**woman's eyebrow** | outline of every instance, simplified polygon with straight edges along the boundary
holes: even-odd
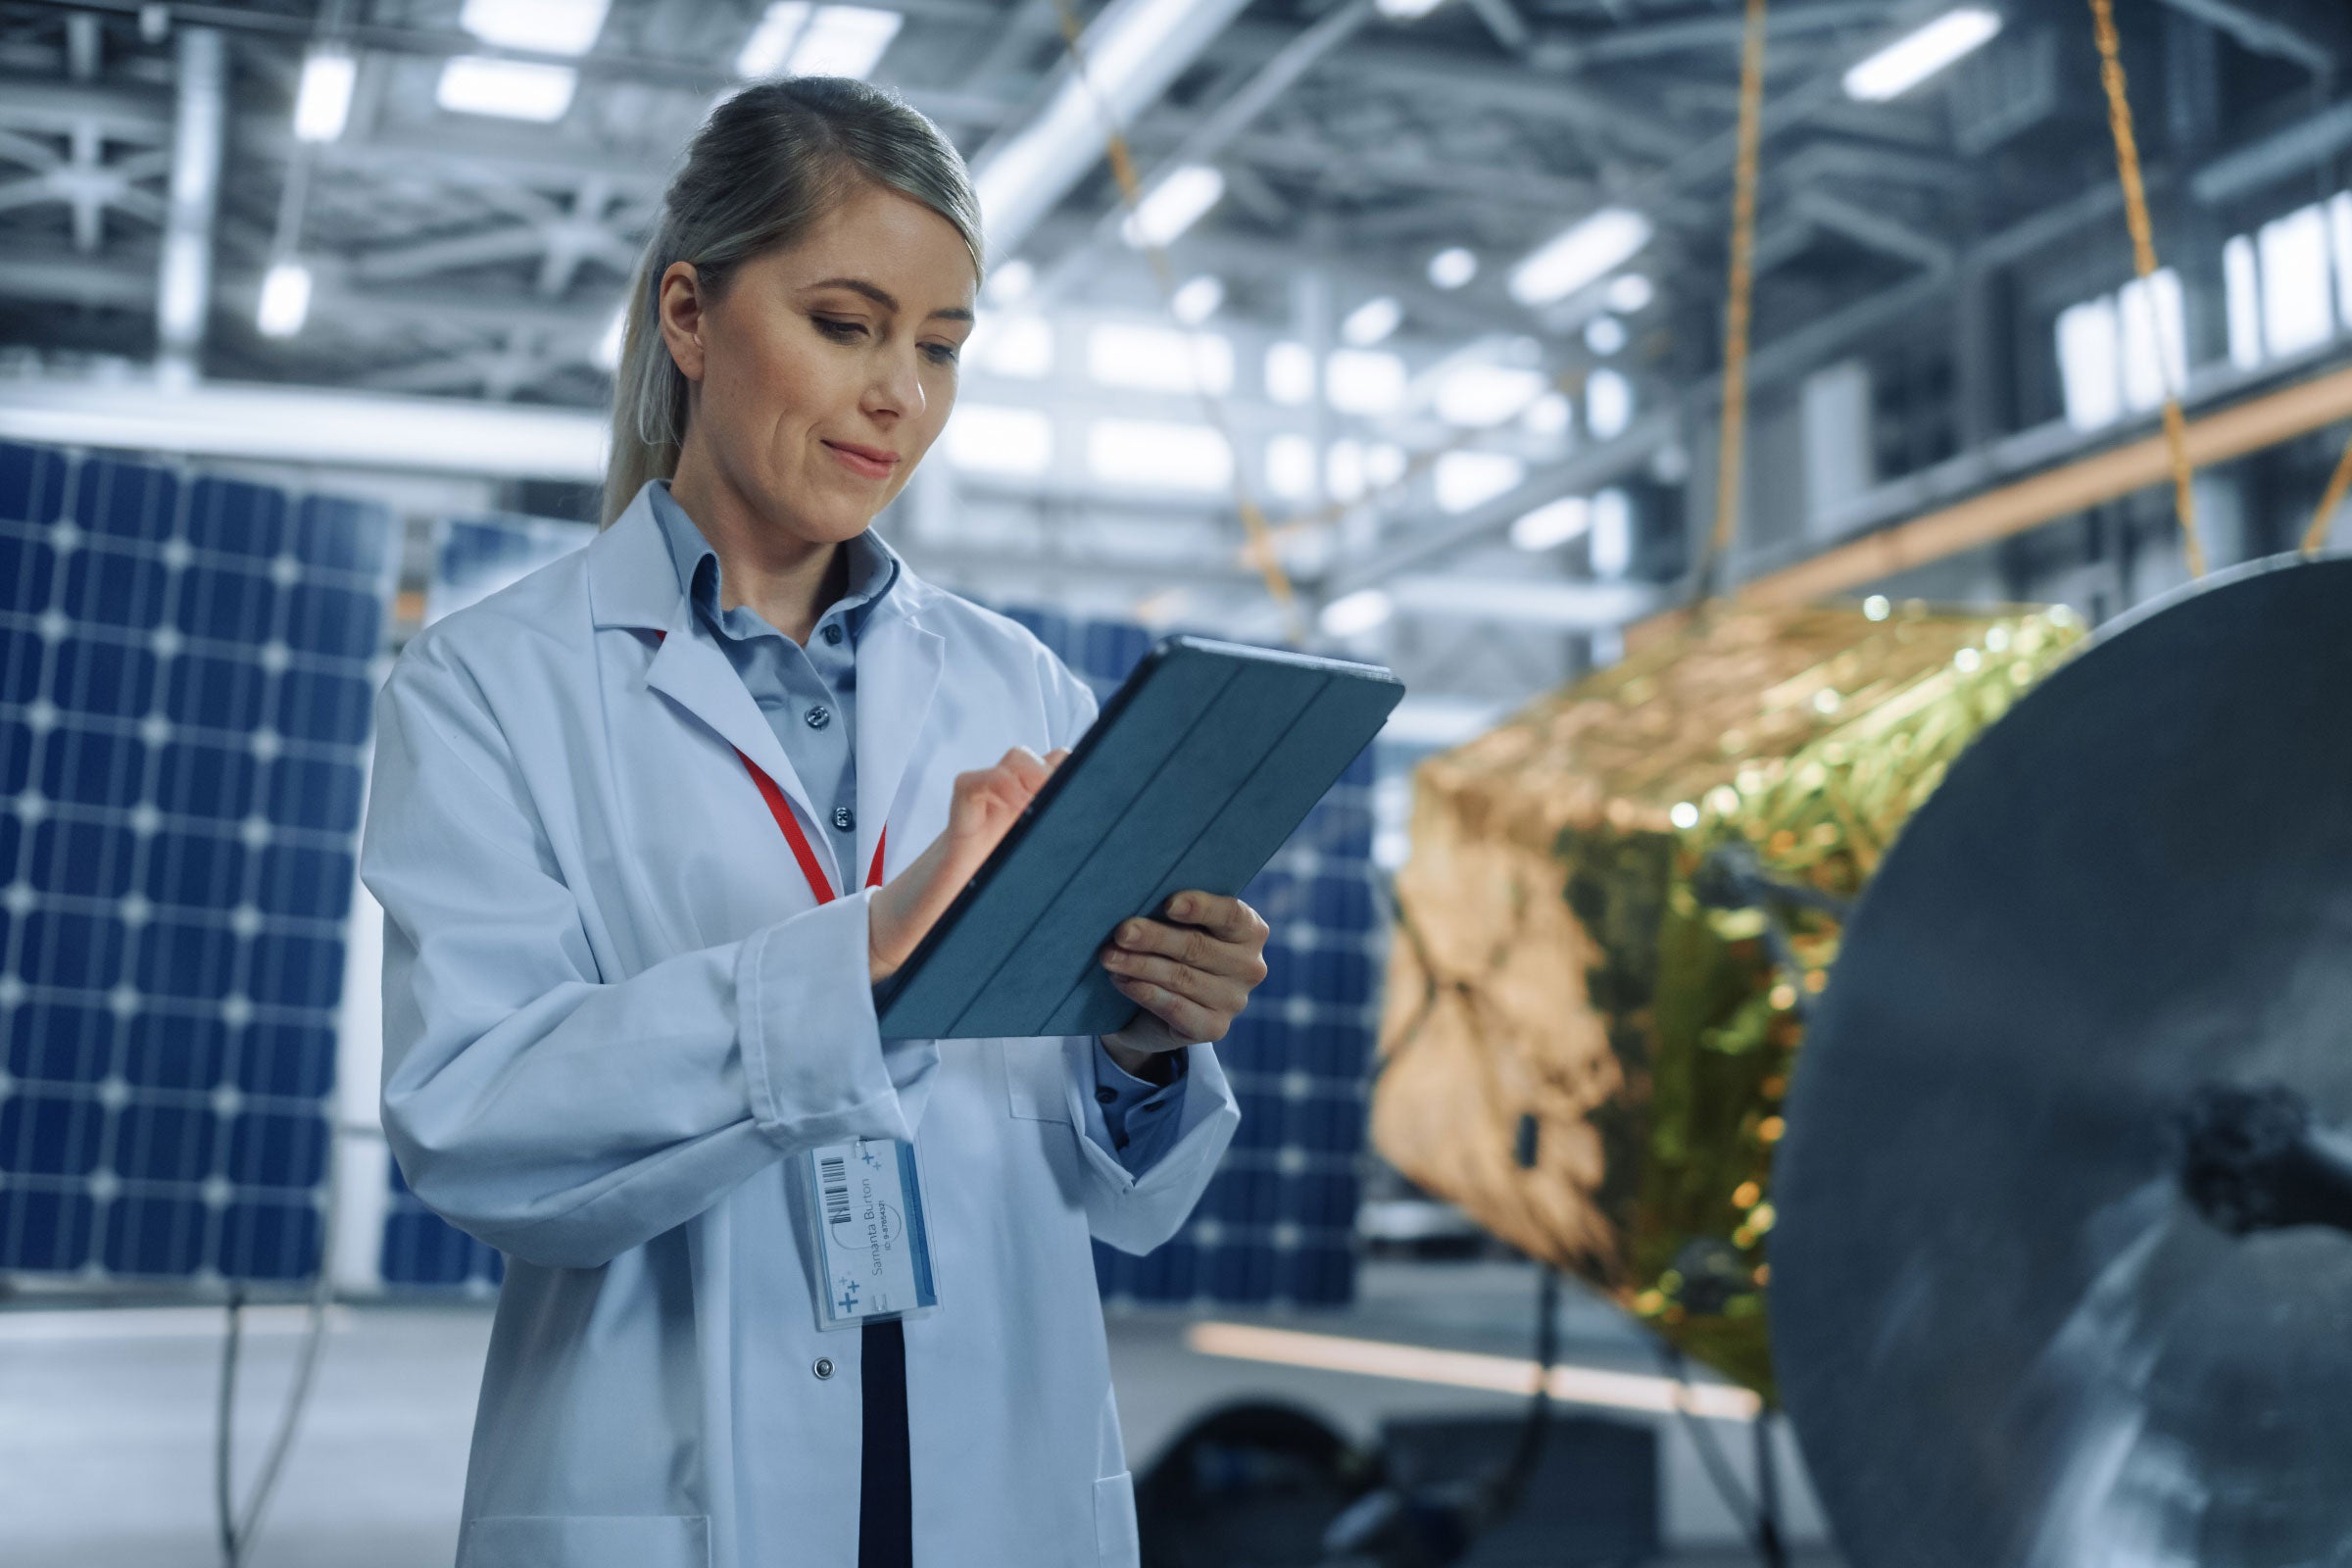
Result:
[[[808,285],[809,289],[842,288],[858,294],[894,313],[901,310],[899,300],[878,286],[864,280],[846,276],[827,279]],[[972,310],[958,307],[936,309],[925,319],[940,318],[967,321],[975,320]]]

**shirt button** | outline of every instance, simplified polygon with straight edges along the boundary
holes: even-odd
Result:
[[[856,818],[854,810],[849,806],[838,806],[833,810],[831,820],[836,829],[843,832],[853,831],[856,826]]]
[[[828,1357],[818,1357],[812,1365],[813,1375],[819,1380],[827,1380],[832,1377],[835,1369],[833,1360]]]
[[[844,633],[840,625],[828,623],[821,630],[821,635],[827,644],[837,646],[842,642]]]
[[[1118,1098],[1116,1090],[1106,1086],[1099,1086],[1096,1091],[1096,1098],[1099,1102],[1106,1105],[1114,1102]]]
[[[821,730],[828,724],[831,716],[829,708],[823,705],[816,705],[809,708],[804,715],[806,724],[813,730]]]

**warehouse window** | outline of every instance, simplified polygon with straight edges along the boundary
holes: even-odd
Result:
[[[2296,355],[2328,343],[2339,331],[2352,331],[2352,191],[2289,213],[2262,226],[2255,234],[2233,237],[2225,248],[2224,261],[2230,360],[2239,368],[2252,370],[2268,361]]]
[[[2056,323],[2056,343],[2068,424],[2079,430],[2101,429],[2130,414],[2149,411],[2162,404],[2168,387],[2177,391],[2186,382],[2185,318],[2179,275],[2168,269],[2061,313]]]

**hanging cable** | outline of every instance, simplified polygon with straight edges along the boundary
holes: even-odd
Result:
[[[1236,508],[1250,540],[1246,556],[1258,570],[1285,622],[1287,640],[1296,645],[1304,642],[1305,632],[1293,584],[1280,560],[1274,535],[1249,487],[1231,421],[1222,403],[1209,392],[1196,366],[1195,385],[1205,416],[1223,439],[1233,459],[1233,494]],[[1080,26],[1069,0],[1054,0],[1055,15],[1074,77],[1095,107],[1104,129],[1108,160],[1130,220],[1136,218],[1143,190],[1131,147],[1109,106],[1094,88],[1083,49]],[[1174,273],[1164,246],[1147,238],[1143,246],[1158,290],[1173,317]]]
[[[2153,280],[2158,266],[2111,0],[2089,0],[2127,219],[2151,341],[2164,384],[2163,428],[2174,480],[2177,518],[2181,532],[2183,555],[2190,577],[2203,576],[2207,564],[2196,529],[2191,466],[2172,354],[2168,350],[2155,303]]]
[[[2302,543],[2303,553],[2315,556],[2326,546],[2334,516],[2352,486],[2352,439],[2348,439],[2344,452],[2326,489]]]
[[[1752,317],[1754,234],[1760,164],[1767,11],[1766,0],[1746,0],[1743,39],[1725,329],[1722,416],[1717,468],[1717,496],[1713,530],[1696,578],[1693,604],[1712,598],[1724,561],[1735,538],[1743,471],[1748,393],[1747,366]]]

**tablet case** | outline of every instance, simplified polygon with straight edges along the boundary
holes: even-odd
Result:
[[[1274,855],[1385,722],[1404,691],[1395,674],[1383,667],[1174,635],[1155,646],[1103,708],[1096,722],[904,966],[874,991],[883,1039],[1019,1037],[1105,1033],[1124,1026],[1138,1009],[1113,984],[1096,956],[1121,919],[1155,912],[1178,890],[1237,895]]]

